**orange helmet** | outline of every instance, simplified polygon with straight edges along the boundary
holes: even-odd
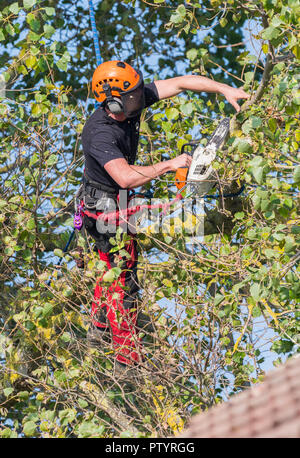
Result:
[[[92,91],[97,101],[101,103],[107,103],[109,109],[110,108],[119,105],[119,112],[122,110],[127,117],[133,117],[140,113],[144,106],[144,86],[142,73],[136,70],[128,64],[117,60],[102,63],[102,64],[97,67],[93,75],[92,82]]]

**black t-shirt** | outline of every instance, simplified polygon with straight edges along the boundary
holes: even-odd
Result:
[[[87,121],[82,132],[82,144],[85,157],[85,172],[88,178],[99,183],[119,189],[121,188],[104,169],[104,165],[112,160],[120,158],[125,158],[130,165],[134,164],[136,158],[139,138],[140,120],[140,115],[136,117],[128,119],[122,122],[114,120],[108,115],[103,107],[99,107],[91,116]],[[145,109],[159,100],[158,92],[154,83],[144,85],[145,95]]]

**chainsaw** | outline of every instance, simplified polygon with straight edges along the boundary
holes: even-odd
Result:
[[[219,124],[213,133],[210,139],[205,147],[194,141],[183,145],[181,149],[181,154],[186,153],[191,155],[193,159],[190,167],[180,167],[176,172],[175,179],[175,183],[179,191],[181,191],[187,186],[189,186],[191,191],[195,192],[199,195],[205,195],[214,185],[216,181],[216,176],[212,164],[216,156],[217,151],[222,147],[226,140],[230,129],[230,118],[224,118]],[[187,151],[190,146],[190,152]]]

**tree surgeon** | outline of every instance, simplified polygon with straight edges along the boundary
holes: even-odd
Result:
[[[216,82],[208,78],[194,75],[186,75],[144,84],[142,73],[124,62],[115,60],[102,63],[94,72],[92,82],[93,94],[100,105],[86,122],[82,135],[82,142],[85,159],[84,183],[82,204],[85,228],[95,241],[100,259],[106,263],[108,269],[121,265],[121,274],[109,286],[105,287],[101,278],[97,280],[91,312],[92,321],[88,331],[88,339],[91,345],[100,345],[110,336],[114,347],[116,365],[126,368],[142,361],[141,348],[137,330],[137,305],[139,288],[137,278],[137,248],[136,237],[129,232],[125,244],[126,256],[111,251],[110,238],[115,234],[115,228],[102,230],[88,211],[98,214],[109,210],[112,206],[107,202],[112,202],[117,205],[121,191],[137,188],[170,171],[175,171],[180,167],[189,167],[192,158],[186,154],[148,166],[135,165],[139,139],[140,116],[143,110],[161,100],[175,96],[186,90],[222,94],[236,110],[240,110],[237,100],[250,97],[242,90]]]

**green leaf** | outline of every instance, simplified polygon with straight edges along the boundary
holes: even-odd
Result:
[[[65,332],[60,336],[62,337],[60,337],[62,341],[66,342],[66,343],[71,341],[71,336],[69,332]]]
[[[68,63],[68,62],[63,56],[62,58],[58,60],[56,64],[59,69],[63,71],[67,71]]]
[[[55,154],[51,154],[47,160],[47,165],[50,166],[51,166],[57,163],[58,159],[57,155]]]
[[[36,426],[35,422],[31,421],[27,421],[23,426],[23,431],[25,435],[25,436],[29,437],[34,436],[34,435],[36,431]]]
[[[169,120],[177,119],[179,115],[179,113],[178,109],[171,107],[173,108],[167,108],[166,111],[166,115]]]
[[[0,437],[3,438],[10,438],[14,437],[15,432],[13,431],[9,428],[5,428],[0,431]]]
[[[275,119],[274,118],[270,118],[268,121],[268,125],[272,133],[276,132],[277,128],[277,123]]]
[[[251,120],[251,124],[253,128],[254,129],[255,129],[261,126],[262,122],[261,118],[257,117],[251,117],[250,120]]]
[[[32,104],[32,110],[31,108],[32,116],[34,117],[38,117],[42,114],[41,105],[42,104]]]
[[[255,75],[255,73],[253,72],[246,72],[244,75],[245,82],[248,84],[252,82]]]
[[[223,26],[223,28],[228,24],[228,20],[225,18],[221,18],[219,22],[222,28]]]
[[[63,426],[65,426],[70,423],[73,422],[76,417],[76,410],[74,409],[69,409],[66,409],[59,412],[59,417]]]
[[[37,0],[23,0],[23,5],[25,9],[29,9],[37,3]]]
[[[29,230],[33,230],[35,227],[35,222],[34,218],[32,218],[27,222],[26,227]]]
[[[7,25],[6,23],[5,29],[8,33],[9,35],[14,36],[15,34],[15,29],[12,24],[8,23]]]
[[[62,250],[60,249],[54,249],[54,252],[53,250],[54,255],[59,257],[63,257],[64,254]]]
[[[85,400],[81,398],[77,398],[79,399],[77,401],[80,407],[80,408],[84,409],[88,406],[88,402]]]
[[[182,4],[178,6],[176,10],[176,11],[183,19],[186,15],[186,9],[184,5]]]
[[[78,431],[78,437],[80,438],[95,437],[101,437],[105,429],[103,425],[96,425],[94,422],[90,421],[85,421],[79,426]]]
[[[28,68],[33,68],[35,65],[37,61],[36,57],[32,55],[30,56],[26,59],[25,63]]]
[[[281,31],[281,30],[275,27],[271,26],[267,28],[262,32],[262,38],[266,40],[270,40],[275,39],[280,35]]]
[[[38,21],[33,13],[29,13],[26,18],[26,22],[28,23],[30,27],[33,32],[38,32],[40,28],[41,24],[39,20]]]
[[[258,184],[262,184],[263,182],[264,172],[264,168],[262,167],[256,167],[258,168],[254,168],[250,171],[252,171],[253,176]]]
[[[29,164],[30,168],[31,167],[39,161],[39,158],[37,154],[35,153],[34,153],[31,158]]]
[[[300,183],[300,165],[297,165],[293,173],[293,181],[296,183]]]
[[[45,11],[48,16],[53,16],[55,13],[55,9],[52,7],[47,7],[46,6]]]
[[[56,31],[54,27],[48,24],[45,24],[44,27],[45,37],[49,39],[55,32]]]
[[[103,276],[102,280],[105,282],[112,282],[117,279],[119,275],[120,275],[122,271],[120,268],[116,267],[107,271]]]
[[[223,295],[218,293],[215,296],[214,301],[214,305],[217,306],[225,299]]]
[[[172,14],[170,18],[170,23],[177,24],[181,23],[183,21],[183,17],[179,14]]]
[[[187,116],[189,116],[193,113],[194,109],[194,106],[192,102],[188,102],[180,106],[180,111]]]
[[[12,12],[12,13],[17,15],[19,11],[19,9],[18,2],[16,2],[12,4],[9,7],[9,11]]]
[[[238,143],[238,151],[242,153],[247,153],[251,151],[252,149],[251,145],[246,141],[244,140],[240,140]]]
[[[41,36],[40,34],[36,34],[35,32],[31,31],[30,31],[28,35],[28,40],[33,41],[31,42],[35,42],[39,40]]]
[[[253,298],[256,302],[259,300],[260,296],[260,287],[259,283],[254,283],[254,284],[250,286],[250,293]]]
[[[296,247],[295,240],[293,237],[288,235],[288,236],[285,237],[285,244],[284,248],[285,252],[289,253],[290,252]]]
[[[5,388],[3,391],[3,392],[5,396],[5,397],[9,397],[10,395],[14,390],[12,387],[8,387],[10,388]]]
[[[242,132],[246,135],[250,134],[249,133],[252,129],[252,124],[250,119],[249,119],[245,121],[242,126]],[[240,138],[239,141],[241,141]]]
[[[237,220],[243,220],[245,217],[245,213],[243,212],[237,212],[236,214],[235,212],[234,218]]]
[[[197,58],[198,54],[198,50],[194,48],[193,48],[189,50],[188,50],[186,54],[188,59],[191,61],[193,61]]]

